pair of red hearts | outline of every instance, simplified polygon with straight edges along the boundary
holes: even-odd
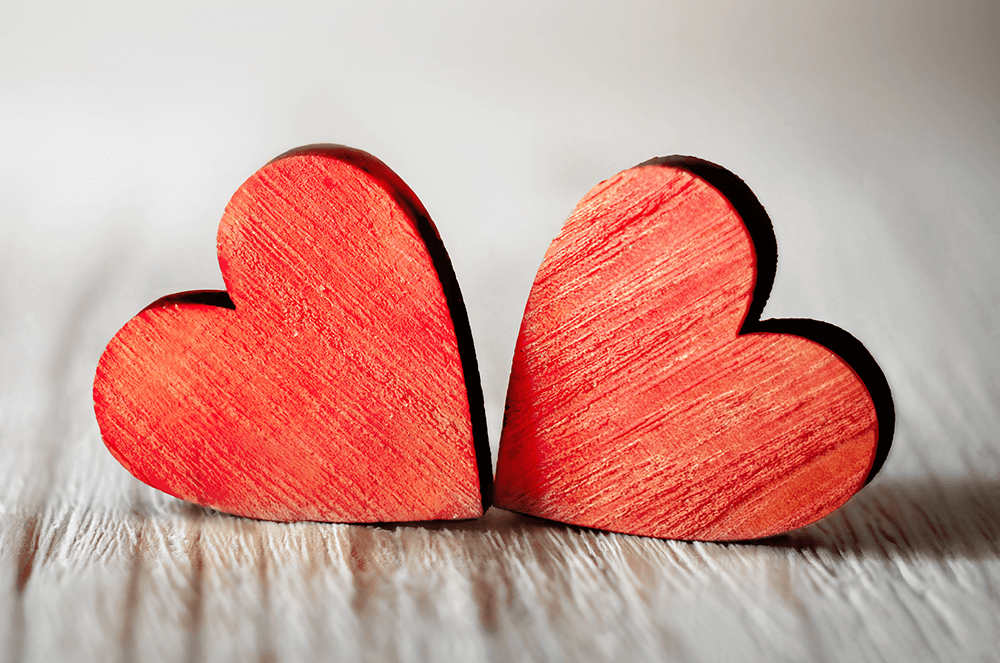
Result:
[[[757,321],[774,277],[776,250],[770,223],[753,194],[732,173],[701,160],[677,157],[646,162],[598,185],[583,199],[550,247],[531,290],[515,351],[494,486],[483,401],[469,322],[452,267],[434,225],[412,191],[385,165],[366,153],[337,146],[312,146],[288,152],[254,174],[234,195],[219,226],[217,251],[227,291],[181,293],[158,300],[127,323],[109,343],[98,365],[94,388],[95,409],[104,441],[114,456],[138,479],[171,495],[229,513],[261,519],[372,522],[475,518],[491,505],[578,525],[658,537],[725,540],[765,537],[811,523],[839,507],[879,469],[893,433],[891,399],[882,373],[860,343],[836,327],[806,320]]]

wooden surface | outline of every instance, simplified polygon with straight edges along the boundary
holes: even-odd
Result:
[[[464,305],[440,238],[419,201],[391,170],[367,153],[339,146],[311,146],[281,156],[256,172],[235,192],[219,227],[218,252],[227,291],[184,293],[163,297],[130,320],[111,340],[98,365],[94,388],[95,410],[105,444],[122,465],[143,482],[176,497],[231,514],[276,521],[379,522],[478,518],[489,505],[492,468],[479,377]]]
[[[1000,157],[1000,6],[991,0],[852,2],[621,2],[612,11],[585,3],[295,3],[276,9],[247,2],[118,4],[51,2],[5,4],[0,27],[0,662],[239,661],[650,661],[990,662],[1000,660]],[[689,153],[723,164],[749,182],[771,216],[782,256],[763,318],[813,317],[848,329],[878,358],[893,391],[898,419],[892,450],[877,478],[832,516],[784,538],[753,544],[678,543],[555,525],[493,509],[480,521],[389,526],[260,523],[211,513],[157,493],[132,477],[102,445],[93,410],[92,384],[102,350],[125,321],[164,293],[223,288],[214,242],[222,209],[248,175],[285,149],[320,140],[364,148],[389,164],[417,193],[439,228],[460,280],[479,356],[494,454],[521,313],[545,250],[576,203],[597,182],[654,154]]]
[[[31,335],[6,323],[0,448],[0,661],[440,661],[698,661],[741,660],[992,661],[1000,648],[1000,485],[995,472],[1000,453],[990,425],[993,403],[982,400],[966,427],[943,431],[941,410],[932,417],[907,409],[894,448],[882,474],[835,515],[791,535],[757,544],[681,543],[580,529],[493,509],[481,520],[425,525],[269,524],[213,513],[162,495],[136,481],[111,457],[100,440],[90,397],[96,359],[128,310],[128,300],[147,299],[151,262],[146,256],[121,258],[111,239],[76,279],[58,282],[43,305],[8,296],[6,310],[26,317]],[[4,264],[4,283],[13,283],[27,266],[16,257]]]
[[[581,201],[549,248],[533,284],[515,349],[496,471],[496,506],[567,523],[624,533],[690,540],[747,540],[776,535],[814,522],[841,506],[862,487],[872,470],[880,443],[888,446],[891,432],[881,441],[875,403],[862,379],[846,358],[811,337],[757,331],[758,318],[775,272],[774,236],[769,220],[748,188],[726,169],[695,159],[674,156],[634,167],[596,185]],[[891,402],[881,416],[891,418]]]

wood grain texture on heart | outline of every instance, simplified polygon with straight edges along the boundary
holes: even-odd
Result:
[[[737,540],[771,536],[814,522],[846,503],[882,465],[892,436],[893,412],[888,386],[876,363],[856,339],[833,325],[809,320],[758,321],[775,274],[777,252],[770,220],[746,185],[726,169],[694,158],[670,157],[642,164],[598,185],[582,200],[546,253],[528,299],[514,356],[496,473],[496,504],[501,507],[562,522],[627,533],[682,539]]]
[[[266,165],[239,188],[226,209],[218,231],[218,256],[227,291],[182,293],[159,299],[126,324],[110,342],[99,363],[94,386],[95,409],[104,441],[114,456],[138,479],[177,497],[234,514],[264,519],[369,522],[479,517],[489,505],[492,477],[481,389],[468,319],[455,276],[439,236],[422,205],[402,180],[372,155],[339,146],[311,146],[290,152]]]

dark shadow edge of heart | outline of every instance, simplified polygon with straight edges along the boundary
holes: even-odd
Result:
[[[213,290],[194,290],[175,293],[162,297],[145,307],[143,311],[155,308],[162,308],[174,304],[187,304],[202,305],[233,310],[236,308],[227,291]]]
[[[890,450],[895,426],[895,409],[888,381],[875,359],[859,340],[845,330],[826,322],[801,318],[759,320],[775,280],[778,251],[772,222],[756,196],[743,180],[722,166],[694,157],[678,155],[650,159],[639,166],[660,165],[681,168],[702,179],[721,193],[730,203],[742,220],[754,245],[756,278],[752,300],[740,330],[740,335],[758,332],[788,334],[806,338],[822,345],[835,353],[850,366],[863,382],[875,407],[878,425],[878,441],[873,464],[865,481],[866,485],[872,481],[884,464]]]
[[[474,447],[483,511],[487,512],[493,501],[493,475],[484,397],[469,317],[452,263],[438,231],[426,210],[410,187],[382,161],[370,154],[358,149],[336,144],[312,144],[289,150],[267,163],[272,163],[291,156],[316,155],[334,159],[353,165],[377,180],[400,206],[415,221],[418,233],[427,249],[443,290],[456,335],[470,412]],[[235,305],[226,291],[200,290],[172,294],[158,299],[143,310],[177,303],[207,305],[235,310]]]

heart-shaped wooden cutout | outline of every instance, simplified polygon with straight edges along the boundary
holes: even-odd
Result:
[[[619,532],[668,538],[710,540],[742,540],[770,536],[814,522],[844,504],[879,469],[889,449],[894,417],[888,384],[869,353],[852,336],[834,326],[810,320],[758,320],[773,281],[777,254],[772,227],[762,207],[741,179],[714,164],[687,157],[670,157],[646,162],[598,185],[581,201],[548,250],[532,287],[516,346],[496,470],[496,506],[563,522]]]
[[[99,363],[94,386],[95,411],[105,443],[115,457],[138,479],[171,495],[232,514],[279,521],[381,522],[478,517],[489,506],[492,478],[483,401],[469,324],[455,275],[436,230],[414,193],[384,164],[364,152],[337,146],[310,146],[287,153],[262,168],[240,187],[225,210],[218,232],[218,256],[227,292],[180,293],[155,302],[127,323],[109,343]]]

